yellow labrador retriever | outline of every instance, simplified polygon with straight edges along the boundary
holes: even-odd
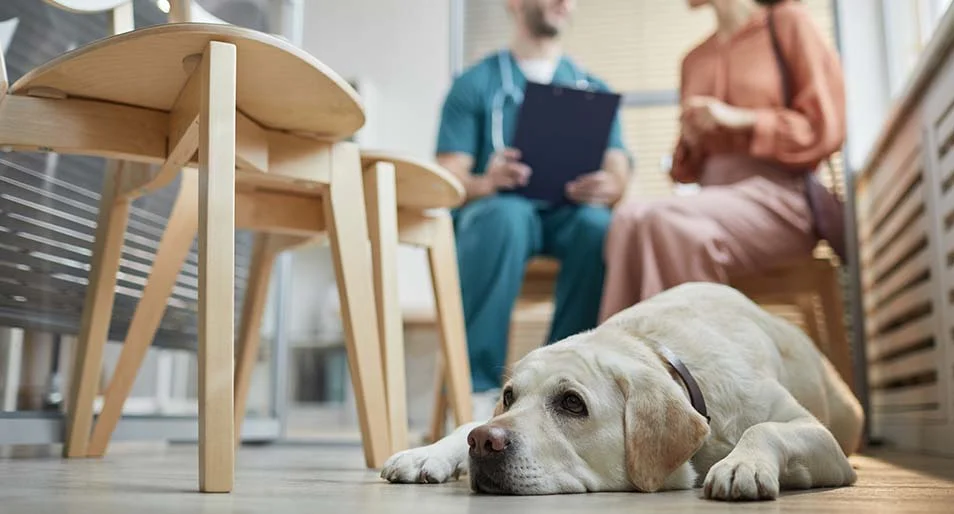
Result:
[[[724,500],[775,499],[781,489],[847,486],[857,479],[846,457],[859,445],[863,421],[862,408],[834,368],[800,329],[766,312],[729,286],[687,283],[623,311],[595,329],[534,351],[519,362],[504,387],[495,416],[489,422],[468,424],[432,445],[400,452],[386,461],[381,477],[399,483],[441,483],[468,471],[474,492],[523,495],[607,491],[655,491],[703,487],[705,498]]]

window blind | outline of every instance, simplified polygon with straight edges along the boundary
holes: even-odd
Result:
[[[578,0],[576,13],[564,39],[566,51],[579,65],[609,83],[614,90],[631,94],[678,89],[681,57],[711,33],[716,25],[710,9],[690,10],[682,0]],[[622,114],[624,137],[628,147],[637,155],[637,174],[630,186],[630,195],[639,199],[672,195],[672,185],[667,175],[660,170],[663,157],[671,155],[678,131],[678,107],[674,105],[625,107]],[[505,46],[510,38],[512,23],[504,0],[467,0],[464,23],[464,62],[468,65]],[[835,31],[831,0],[803,0],[824,33],[834,42]],[[840,159],[836,159],[836,173],[841,181]]]

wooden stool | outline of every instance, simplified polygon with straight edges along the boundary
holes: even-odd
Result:
[[[198,153],[197,220],[200,252],[199,281],[199,390],[200,488],[204,491],[230,491],[233,483],[233,263],[236,211],[257,211],[251,223],[290,212],[273,208],[290,197],[300,197],[298,214],[293,221],[308,232],[325,225],[330,235],[338,275],[349,356],[354,372],[368,463],[381,463],[389,452],[387,434],[367,429],[386,424],[377,329],[371,310],[374,286],[365,271],[370,267],[359,155],[354,144],[327,142],[348,137],[365,123],[358,97],[344,81],[308,54],[279,39],[250,30],[218,25],[185,24],[153,27],[94,42],[35,69],[12,86],[0,105],[0,145],[15,149],[89,155],[160,165],[156,172],[123,165],[112,165],[103,194],[72,387],[65,453],[69,456],[87,456],[96,380],[102,360],[129,203],[132,199],[168,184]],[[292,135],[311,134],[326,141]],[[0,90],[6,91],[5,73]]]
[[[407,448],[407,424],[403,329],[397,289],[397,242],[423,248],[427,253],[436,307],[441,352],[438,357],[439,367],[446,367],[451,400],[458,424],[469,423],[472,414],[471,397],[472,387],[468,357],[453,224],[448,212],[435,210],[456,207],[463,202],[465,195],[462,185],[450,172],[434,164],[385,152],[364,151],[361,156],[365,169],[365,185],[371,230],[377,309],[382,336],[381,343],[388,397],[392,452]]]
[[[452,226],[446,213],[425,213],[424,209],[454,206],[462,200],[463,192],[459,182],[446,171],[433,165],[381,153],[368,153],[361,156],[364,177],[375,291],[374,306],[381,334],[379,351],[384,358],[383,367],[367,372],[384,377],[386,386],[382,400],[388,422],[361,429],[387,434],[391,453],[407,447],[407,424],[403,340],[396,277],[398,240],[428,248],[436,301],[441,318],[443,353],[451,356],[458,388],[465,392],[454,396],[469,404],[470,379],[460,301]],[[259,332],[267,298],[274,258],[283,251],[311,241],[323,231],[321,226],[308,227],[308,220],[320,217],[296,207],[296,196],[274,197],[274,204],[253,206],[243,213],[241,226],[257,231],[241,323],[235,374],[235,425],[241,428],[253,369],[260,344]],[[93,435],[92,449],[100,454],[104,451],[140,364],[171,294],[171,285],[184,257],[177,251],[175,259],[167,259],[165,267],[153,271],[150,284],[162,275],[165,286],[154,295],[145,296],[137,308],[133,327],[140,329],[134,339],[132,327],[111,386],[108,390],[104,409]],[[190,236],[192,226],[172,216],[159,250],[171,253],[178,232]],[[187,249],[192,239],[186,236],[177,246]],[[149,323],[136,324],[136,320],[148,316]],[[363,372],[351,365],[352,377]],[[356,385],[356,397],[366,394]],[[382,461],[369,462],[370,467],[379,467]]]

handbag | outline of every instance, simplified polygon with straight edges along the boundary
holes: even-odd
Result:
[[[804,170],[806,199],[812,216],[813,232],[818,239],[825,240],[843,263],[847,262],[845,228],[845,210],[843,202],[835,193],[824,186],[818,179],[815,170]],[[777,35],[774,17],[774,10],[769,10],[768,26],[777,63],[782,78],[783,96],[786,108],[790,108],[793,100],[790,85],[790,73]],[[829,174],[833,187],[837,182],[833,165],[829,157],[826,161]]]

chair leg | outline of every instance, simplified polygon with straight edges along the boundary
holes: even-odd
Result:
[[[23,346],[25,331],[19,328],[5,328],[0,328],[0,346],[3,346],[5,351],[3,379],[3,396],[0,402],[0,412],[13,412],[17,410],[17,404],[20,385],[20,374],[23,358]]]
[[[372,254],[372,262],[378,327],[380,334],[380,351],[382,355],[388,414],[391,454],[406,449],[408,444],[408,427],[405,368],[405,351],[402,320],[397,280],[398,234],[395,171],[393,163],[379,162],[364,170],[364,185]]]
[[[182,172],[179,192],[165,231],[160,242],[149,277],[133,317],[117,364],[110,383],[105,393],[103,409],[96,422],[90,442],[88,455],[99,457],[103,456],[122,413],[123,406],[130,393],[143,360],[155,336],[176,282],[178,274],[186,260],[197,230],[198,220],[198,178],[196,170],[186,169]]]
[[[244,420],[251,379],[259,350],[261,338],[260,333],[262,318],[267,302],[271,275],[275,259],[282,249],[275,245],[275,236],[263,234],[256,237],[253,252],[240,325],[237,357],[235,369],[235,441],[237,445],[241,440],[241,429]]]
[[[445,426],[449,405],[446,391],[446,387],[448,383],[446,379],[446,367],[442,350],[436,353],[435,366],[435,381],[433,413],[430,430],[430,442],[435,442],[443,438],[445,431]]]
[[[428,254],[435,299],[441,344],[450,396],[450,402],[455,415],[455,420],[458,426],[470,422],[472,417],[472,386],[463,311],[458,272],[458,265],[452,221],[449,215],[445,213],[434,217],[434,239],[428,250]]]
[[[825,263],[825,268],[819,274],[819,284],[820,296],[827,334],[829,359],[850,388],[857,393],[851,357],[850,346],[844,321],[844,307],[842,301],[842,293],[835,268]]]
[[[97,223],[88,282],[71,381],[67,426],[63,453],[65,457],[83,457],[87,455],[95,399],[99,383],[104,348],[107,341],[109,325],[112,313],[117,275],[129,212],[129,200],[120,196],[119,190],[122,179],[123,163],[111,162],[104,183]]]
[[[816,311],[814,295],[806,294],[796,296],[795,303],[802,315],[808,334],[818,347],[822,347],[825,343],[820,329]]]
[[[234,330],[235,134],[236,100],[236,47],[231,44],[212,41],[207,48],[198,71],[201,75],[199,130],[199,286],[198,290],[199,376],[199,481],[201,492],[231,492],[234,480],[234,435],[233,393]]]
[[[330,178],[325,197],[324,209],[338,288],[345,339],[367,466],[373,468],[381,467],[389,454],[389,438],[387,409],[374,296],[373,281],[368,271],[371,267],[367,218],[364,201],[360,159],[357,147],[350,143],[338,143],[332,150]]]

